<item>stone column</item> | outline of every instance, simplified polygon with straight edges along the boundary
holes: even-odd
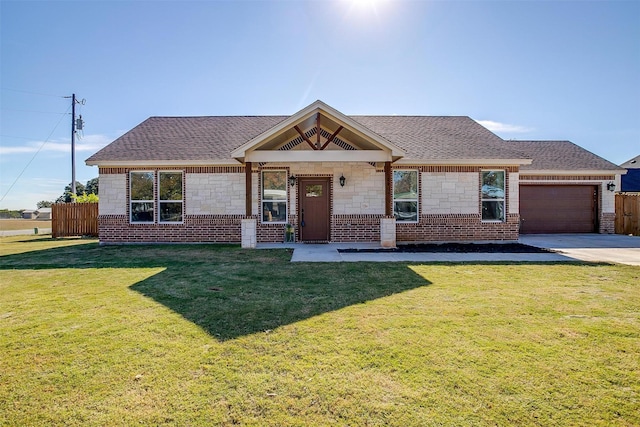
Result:
[[[257,220],[254,218],[247,218],[241,220],[241,248],[256,248],[257,242]]]
[[[385,248],[391,248],[396,247],[396,219],[392,217],[381,218],[380,228],[381,246]]]

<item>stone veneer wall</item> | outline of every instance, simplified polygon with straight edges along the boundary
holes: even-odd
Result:
[[[243,167],[160,167],[139,170],[184,170],[184,224],[129,224],[128,184],[130,168],[100,168],[101,195],[99,224],[100,241],[104,243],[141,242],[241,242],[241,223],[244,216],[244,200],[245,178]],[[509,174],[507,185],[508,221],[501,223],[483,223],[480,218],[480,166],[402,166],[397,169],[420,169],[420,190],[419,223],[396,223],[397,242],[475,240],[513,240],[518,238],[519,218],[516,208],[512,208],[513,198],[517,197],[517,178],[517,169],[491,167],[496,170],[506,169]],[[380,242],[380,222],[384,215],[384,172],[366,163],[306,163],[289,165],[267,164],[264,169],[283,169],[298,177],[311,176],[331,177],[332,208],[331,215],[331,242]],[[260,169],[255,165],[252,177],[252,218],[256,219],[257,242],[282,242],[284,238],[284,224],[262,223],[259,214]],[[297,192],[289,186],[289,223],[296,225],[296,239],[299,238],[296,212]],[[338,177],[345,175],[347,185],[340,187]]]

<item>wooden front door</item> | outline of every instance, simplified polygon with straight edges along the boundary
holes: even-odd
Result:
[[[298,186],[298,211],[300,238],[303,241],[330,241],[330,183],[329,178],[300,178]]]

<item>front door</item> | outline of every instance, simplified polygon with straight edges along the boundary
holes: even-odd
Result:
[[[330,220],[329,216],[330,198],[330,183],[329,178],[300,178],[298,187],[299,195],[298,212],[300,236],[301,241],[330,241]]]

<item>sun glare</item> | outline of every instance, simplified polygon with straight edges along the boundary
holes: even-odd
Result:
[[[347,3],[350,4],[352,9],[356,9],[366,11],[371,11],[377,14],[379,9],[382,4],[387,2],[391,0],[343,0]]]

